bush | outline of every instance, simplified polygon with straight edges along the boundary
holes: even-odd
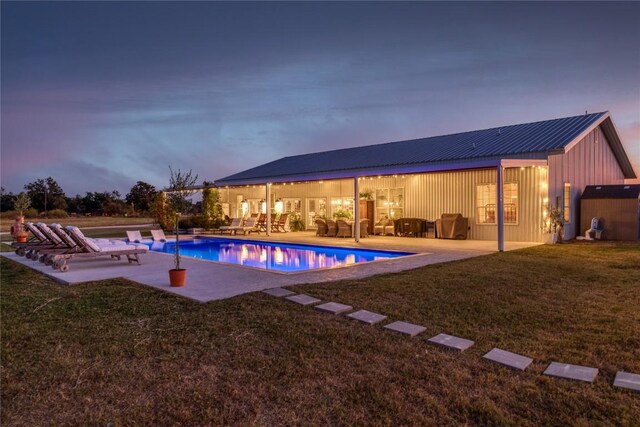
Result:
[[[14,210],[11,210],[0,213],[0,218],[5,219],[13,219],[18,216],[19,216],[19,212]],[[33,208],[30,208],[22,212],[25,218],[38,218],[38,214],[37,210]]]
[[[68,216],[67,212],[61,209],[54,209],[47,212],[47,218],[67,218]]]

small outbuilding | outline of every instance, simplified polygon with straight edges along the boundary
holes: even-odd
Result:
[[[590,228],[592,218],[596,217],[602,220],[604,228],[604,237],[608,240],[622,240],[629,241],[640,240],[640,185],[602,185],[600,186],[587,186],[582,195],[581,200],[580,229],[583,233]]]

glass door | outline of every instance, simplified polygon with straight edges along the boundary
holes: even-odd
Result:
[[[306,207],[307,217],[306,228],[314,230],[317,228],[315,222],[316,217],[326,218],[327,213],[326,206],[326,198],[308,198],[306,201]]]

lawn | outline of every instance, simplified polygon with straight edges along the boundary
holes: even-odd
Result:
[[[222,424],[285,425],[594,425],[637,425],[640,418],[640,394],[611,387],[616,370],[640,373],[640,246],[608,243],[544,246],[426,267],[412,271],[362,280],[293,287],[297,291],[386,314],[392,319],[426,325],[427,331],[414,339],[304,307],[258,293],[203,305],[121,279],[64,287],[15,263],[2,259],[1,299],[2,425],[98,424],[129,425],[215,425]],[[600,368],[595,384],[573,382],[540,375],[551,360]],[[535,363],[525,372],[513,371],[482,360],[481,356],[495,346],[534,357]],[[425,339],[442,331],[475,340],[477,345],[460,354],[429,345]]]
[[[90,227],[120,226],[124,225],[153,224],[156,222],[154,218],[144,217],[99,217],[74,217],[55,219],[46,219],[42,218],[30,219],[28,218],[24,221],[39,222],[44,222],[48,224],[54,223],[58,223],[64,226],[69,225],[74,225],[81,228]],[[1,219],[0,226],[0,232],[9,232],[14,220],[10,218]]]

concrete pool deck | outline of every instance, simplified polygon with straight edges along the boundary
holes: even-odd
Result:
[[[150,252],[141,256],[141,265],[129,264],[124,260],[112,260],[107,257],[90,259],[77,258],[69,261],[70,271],[62,273],[40,263],[19,256],[12,252],[4,252],[0,255],[41,272],[59,283],[72,284],[117,278],[124,278],[168,292],[202,302],[224,299],[251,292],[292,285],[364,278],[380,274],[395,273],[437,263],[459,260],[496,252],[496,242],[482,241],[458,241],[417,238],[382,237],[378,236],[362,239],[359,244],[350,239],[326,238],[315,237],[312,232],[275,234],[271,236],[257,235],[232,237],[239,239],[294,243],[302,243],[340,247],[348,247],[416,252],[416,255],[342,267],[293,273],[281,273],[236,265],[219,263],[186,257],[182,257],[182,266],[188,269],[187,284],[184,288],[174,288],[169,286],[167,271],[173,267],[173,255],[164,253]],[[506,242],[506,251],[538,245],[532,242]]]

